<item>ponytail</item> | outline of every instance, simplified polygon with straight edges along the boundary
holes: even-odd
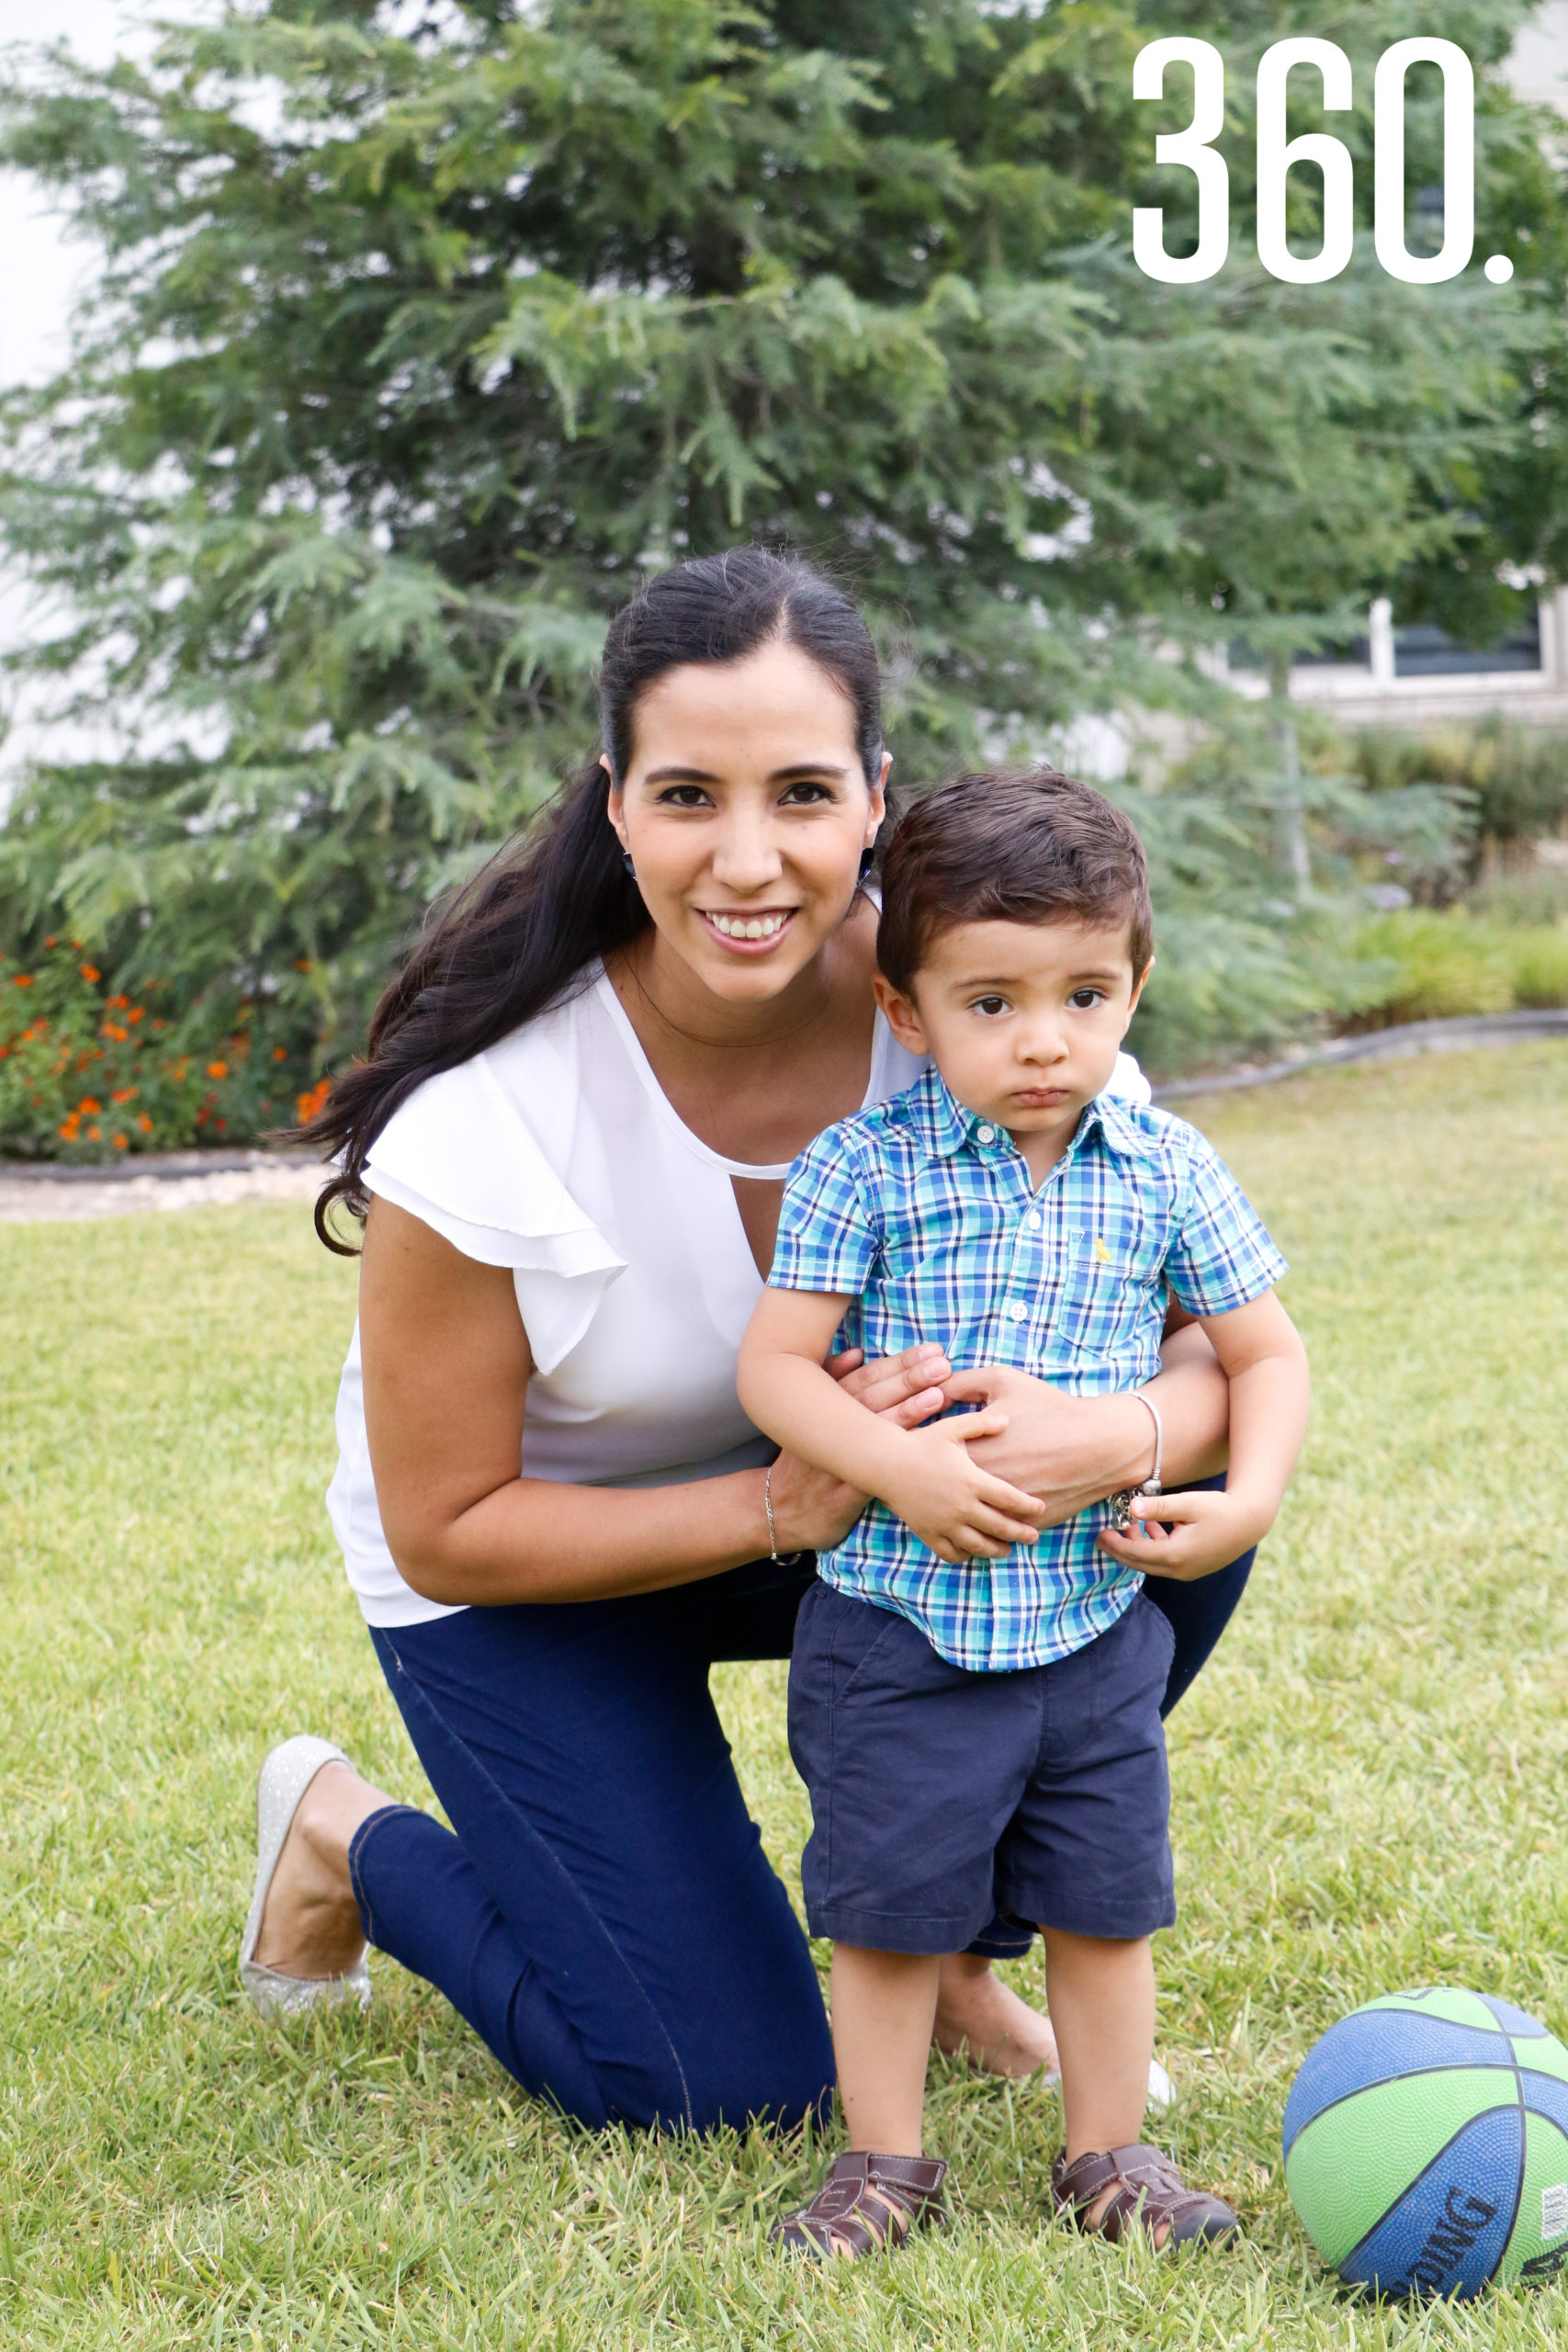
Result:
[[[338,1161],[315,1206],[319,1238],[339,1255],[355,1254],[331,1228],[330,1213],[337,1202],[362,1221],[368,1207],[362,1170],[377,1136],[424,1080],[479,1055],[586,978],[596,959],[631,942],[649,920],[607,816],[608,778],[597,760],[574,779],[540,826],[499,851],[427,926],[407,964],[383,993],[369,1025],[367,1057],[335,1080],[326,1102],[301,1137]]]

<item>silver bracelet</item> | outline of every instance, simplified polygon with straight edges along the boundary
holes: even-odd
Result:
[[[777,1550],[775,1523],[771,1494],[772,1471],[773,1464],[769,1464],[764,1478],[764,1502],[771,1559],[774,1564],[786,1566],[796,1566],[807,1555],[800,1549],[782,1555]]]
[[[1132,1516],[1130,1507],[1132,1499],[1137,1495],[1157,1495],[1163,1491],[1161,1474],[1163,1456],[1163,1423],[1158,1408],[1147,1393],[1140,1388],[1130,1392],[1146,1408],[1153,1420],[1155,1432],[1155,1454],[1151,1476],[1140,1485],[1121,1489],[1107,1498],[1111,1511],[1111,1525],[1117,1532],[1125,1533],[1130,1531]]]
[[[1155,1456],[1151,1474],[1138,1491],[1150,1494],[1157,1494],[1163,1491],[1161,1478],[1163,1450],[1163,1424],[1160,1413],[1150,1396],[1141,1388],[1132,1392],[1145,1408],[1153,1419],[1155,1433]]]

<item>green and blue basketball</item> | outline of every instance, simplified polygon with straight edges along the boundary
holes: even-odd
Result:
[[[1300,2218],[1322,2256],[1348,2280],[1390,2295],[1472,2298],[1491,2284],[1544,2284],[1568,2265],[1568,2049],[1536,2020],[1501,1999],[1463,1990],[1437,1987],[1389,1995],[1362,2006],[1330,2029],[1311,2050],[1292,2086],[1282,2125],[1287,2182]]]

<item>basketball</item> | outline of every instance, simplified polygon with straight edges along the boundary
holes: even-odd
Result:
[[[1500,1998],[1459,1989],[1434,1987],[1388,1995],[1366,2004],[1333,2026],[1311,2050],[1292,2087],[1282,2127],[1287,2181],[1298,2215],[1322,2257],[1348,2281],[1398,2296],[1475,2297],[1489,2284],[1545,2284],[1568,2263],[1568,2050],[1539,2022]]]

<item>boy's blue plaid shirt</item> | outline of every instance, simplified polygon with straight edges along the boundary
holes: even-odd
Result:
[[[770,1286],[852,1295],[841,1342],[882,1358],[925,1340],[942,1344],[955,1369],[1010,1365],[1076,1395],[1126,1391],[1156,1374],[1168,1297],[1198,1316],[1230,1311],[1262,1295],[1286,1265],[1224,1164],[1192,1126],[1163,1112],[1103,1094],[1087,1106],[1070,1147],[1036,1193],[1023,1156],[1008,1136],[960,1105],[933,1068],[902,1095],[829,1127],[794,1164],[785,1189]],[[1130,1604],[1143,1580],[1094,1545],[1110,1512],[1102,1503],[996,1560],[946,1565],[875,1499],[843,1542],[818,1561],[824,1578],[840,1589],[896,1610],[920,1625],[941,1655],[965,1668],[993,1671],[1031,1667],[1075,1651],[1109,1628]]]

